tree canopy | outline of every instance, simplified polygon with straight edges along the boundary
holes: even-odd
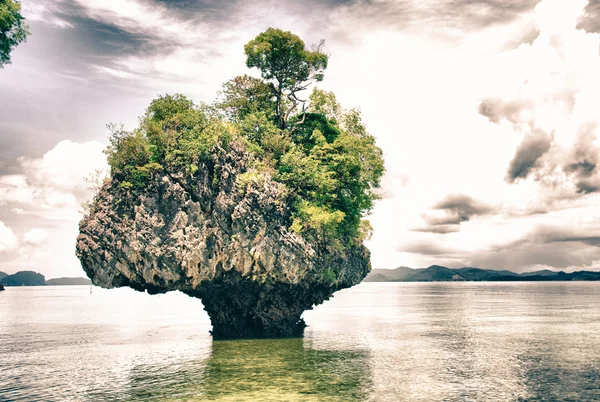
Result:
[[[10,53],[17,45],[26,40],[27,35],[29,35],[28,27],[24,22],[25,18],[21,14],[21,3],[17,0],[0,0],[0,68],[11,62],[10,57]]]
[[[281,129],[287,128],[287,123],[290,116],[296,109],[299,103],[304,103],[298,97],[298,92],[305,90],[314,81],[323,81],[324,71],[327,67],[328,56],[322,52],[324,40],[312,50],[306,49],[305,43],[296,35],[290,32],[272,28],[268,28],[265,32],[260,33],[257,37],[246,44],[244,49],[247,56],[246,64],[250,68],[256,67],[260,70],[262,78],[267,82],[275,99],[275,111],[277,119],[277,123]]]
[[[348,242],[358,242],[370,236],[370,224],[363,218],[372,208],[384,169],[382,151],[376,146],[374,137],[368,134],[358,109],[344,110],[333,93],[314,88],[310,96],[303,98],[300,93],[314,83],[322,80],[328,59],[322,51],[323,42],[309,51],[298,35],[270,28],[246,44],[247,66],[260,69],[261,79],[246,75],[234,78],[225,84],[218,100],[212,105],[197,105],[183,95],[164,95],[152,101],[136,130],[129,132],[111,125],[112,133],[107,153],[113,180],[117,180],[119,187],[127,189],[145,186],[151,176],[163,170],[181,169],[193,177],[215,146],[227,147],[232,141],[243,142],[254,157],[250,170],[238,178],[241,188],[244,180],[255,179],[266,175],[283,184],[292,210],[289,223],[289,229],[317,240],[328,241],[335,240],[341,247]]]

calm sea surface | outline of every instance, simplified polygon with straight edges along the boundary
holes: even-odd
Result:
[[[359,400],[386,401],[510,401],[514,400],[573,401],[600,401],[600,284],[591,282],[563,283],[368,283],[340,292],[328,302],[304,314],[308,327],[304,339],[213,341],[209,335],[210,323],[200,301],[179,293],[151,296],[126,289],[107,290],[85,287],[37,287],[9,288],[0,294],[0,401],[66,401],[70,400],[145,401],[213,400],[232,401],[336,401]]]

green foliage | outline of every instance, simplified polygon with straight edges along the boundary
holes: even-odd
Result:
[[[130,132],[124,130],[122,126],[108,125],[111,132],[110,143],[105,151],[111,170],[112,177],[123,183],[119,184],[120,188],[145,187],[153,176],[167,167],[182,168],[191,175],[197,172],[200,160],[208,155],[215,146],[227,144],[235,135],[231,123],[222,120],[212,108],[204,105],[198,106],[183,95],[163,95],[152,101],[141,121],[139,128]]]
[[[296,122],[305,119],[302,123],[297,126],[292,135],[292,137],[295,143],[300,143],[310,148],[315,145],[311,138],[315,130],[318,130],[325,138],[329,143],[333,142],[340,134],[340,129],[333,120],[329,120],[324,114],[318,113],[309,113],[304,113],[302,117],[297,116],[292,120]]]
[[[315,88],[309,97],[310,103],[309,112],[324,115],[327,119],[335,121],[339,119],[342,114],[342,107],[338,102],[333,92],[328,92]]]
[[[323,77],[323,71],[327,68],[328,56],[324,54],[318,49],[311,51],[307,50],[303,41],[296,35],[290,32],[272,28],[268,28],[265,32],[260,33],[255,39],[246,44],[244,49],[247,56],[247,63],[248,68],[257,67],[261,72],[261,76],[268,81],[274,80],[281,89],[291,90],[300,86],[310,79],[321,81]]]
[[[298,233],[310,230],[314,231],[319,238],[336,237],[338,226],[344,219],[345,214],[338,210],[330,210],[315,203],[304,200],[300,202],[292,222],[290,229]]]
[[[261,187],[265,182],[266,178],[264,172],[262,172],[252,169],[244,173],[238,175],[236,179],[238,189],[243,193],[246,193],[249,187],[252,183],[256,183]]]
[[[376,146],[374,138],[368,133],[357,109],[344,111],[332,93],[315,89],[306,102],[297,95],[311,83],[322,79],[327,60],[321,49],[307,50],[302,40],[293,34],[276,29],[268,29],[246,45],[247,65],[261,69],[262,79],[245,76],[237,77],[226,83],[215,106],[197,105],[183,95],[164,95],[152,101],[136,130],[128,132],[114,125],[110,126],[112,133],[107,153],[112,177],[120,188],[132,189],[146,186],[160,171],[183,173],[193,177],[203,168],[209,167],[213,185],[218,185],[222,167],[207,162],[216,146],[225,147],[232,141],[244,144],[252,157],[248,171],[237,176],[237,188],[243,193],[256,184],[260,187],[269,177],[283,184],[277,202],[287,202],[292,208],[289,224],[291,230],[335,248],[368,239],[372,230],[369,223],[362,218],[372,209],[384,168],[381,150]]]
[[[361,242],[365,240],[370,240],[372,235],[373,229],[371,224],[369,220],[364,219],[360,221],[359,230],[358,228],[359,234],[357,240]]]
[[[266,115],[268,119],[272,120],[275,113],[275,104],[271,87],[262,80],[245,75],[236,77],[223,85],[223,89],[220,94],[222,99],[218,103],[218,107],[224,111],[226,115],[230,120],[238,122],[250,114],[259,113]]]
[[[298,97],[298,93],[304,90],[313,82],[318,82],[323,80],[328,61],[328,55],[322,52],[323,41],[311,50],[306,49],[304,42],[297,36],[288,31],[283,31],[279,29],[269,28],[245,45],[246,63],[249,68],[255,67],[259,69],[266,85],[270,88],[271,97],[275,99],[273,106],[275,121],[279,128],[284,129],[288,128],[288,120],[303,101]]]
[[[329,283],[329,284],[337,282],[339,278],[339,273],[335,271],[330,268],[327,269],[321,272],[321,281],[325,283]]]
[[[122,127],[117,128],[115,125],[108,125],[111,132],[110,143],[105,151],[112,175],[118,178],[128,176],[135,168],[145,165],[150,162],[151,153],[148,140],[140,131],[130,132],[125,131]]]
[[[30,33],[27,26],[24,22],[25,18],[21,14],[21,5],[19,1],[15,0],[0,0],[0,68],[7,64],[10,64],[10,54],[13,49],[22,42],[26,40],[26,38]]]

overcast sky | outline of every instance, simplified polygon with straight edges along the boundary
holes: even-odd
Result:
[[[385,153],[387,172],[383,182],[383,198],[370,216],[375,234],[369,243],[374,268],[423,267],[433,264],[527,271],[546,268],[559,270],[600,269],[600,155],[597,137],[600,120],[600,4],[583,0],[331,0],[327,1],[145,0],[22,0],[22,6],[33,35],[13,52],[13,63],[0,70],[0,271],[36,270],[49,277],[84,275],[75,254],[80,205],[89,195],[83,177],[96,168],[106,168],[102,151],[107,143],[106,122],[121,122],[132,129],[148,104],[158,94],[180,92],[197,101],[212,101],[223,82],[246,71],[242,46],[269,25],[294,32],[310,44],[325,38],[330,61],[322,88],[334,91],[345,108],[361,107],[367,127]]]

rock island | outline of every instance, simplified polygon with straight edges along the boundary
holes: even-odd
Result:
[[[81,222],[76,251],[85,271],[95,285],[109,288],[126,286],[153,294],[176,290],[201,299],[212,321],[214,338],[284,337],[302,335],[305,325],[300,315],[330,297],[335,291],[358,284],[370,271],[370,254],[362,242],[370,236],[370,223],[364,218],[373,205],[384,169],[381,150],[366,130],[358,110],[343,110],[332,93],[314,88],[307,96],[309,86],[322,80],[328,61],[322,43],[309,49],[300,38],[292,33],[270,28],[245,45],[246,65],[259,70],[260,78],[244,75],[226,82],[215,103],[197,105],[183,95],[164,95],[152,101],[136,130],[128,131],[113,124],[106,154],[111,168]]]

